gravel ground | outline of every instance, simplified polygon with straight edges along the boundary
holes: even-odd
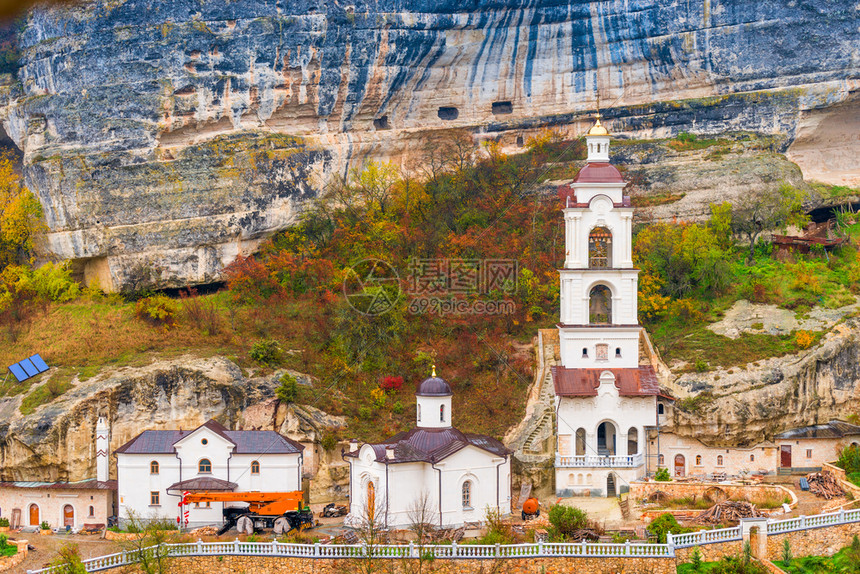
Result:
[[[28,570],[35,570],[46,566],[57,557],[57,551],[67,543],[73,543],[78,545],[81,554],[84,559],[115,553],[121,550],[115,542],[101,539],[98,535],[87,536],[79,535],[55,535],[43,536],[37,533],[11,533],[10,538],[19,540],[26,539],[35,549],[30,551],[26,559],[16,567],[7,571],[14,574],[24,574]]]

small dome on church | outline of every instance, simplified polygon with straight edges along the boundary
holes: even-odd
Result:
[[[436,376],[434,371],[434,375],[424,381],[420,384],[416,393],[416,396],[434,397],[449,396],[454,395],[448,383],[443,379]]]
[[[590,129],[587,135],[592,136],[603,136],[610,135],[608,131],[601,123],[598,115],[596,122]]]

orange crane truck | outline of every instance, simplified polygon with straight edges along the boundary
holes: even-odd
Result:
[[[284,531],[303,530],[314,527],[314,518],[310,508],[304,505],[302,491],[284,492],[202,492],[190,492],[184,495],[182,504],[209,502],[239,502],[248,503],[248,507],[223,507],[224,524],[217,534],[225,533],[238,524],[243,517],[248,517],[255,532],[265,528],[274,528],[277,520],[284,517],[288,526]]]

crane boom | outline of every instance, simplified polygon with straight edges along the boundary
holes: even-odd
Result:
[[[184,503],[205,502],[245,502],[249,504],[248,510],[260,515],[282,515],[290,511],[301,511],[303,507],[303,491],[281,492],[245,492],[203,491],[201,492],[191,492],[185,495],[183,499]]]

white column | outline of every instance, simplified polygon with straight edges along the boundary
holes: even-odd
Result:
[[[627,442],[628,436],[626,432],[619,431],[616,441],[616,456],[628,456],[628,447]]]
[[[586,431],[586,443],[585,456],[597,456],[598,452],[597,437],[597,433],[596,429],[592,432]]]
[[[567,212],[564,214],[565,226],[565,251],[566,249],[564,268],[573,268],[575,257],[574,248],[575,250],[575,221],[572,213]]]

